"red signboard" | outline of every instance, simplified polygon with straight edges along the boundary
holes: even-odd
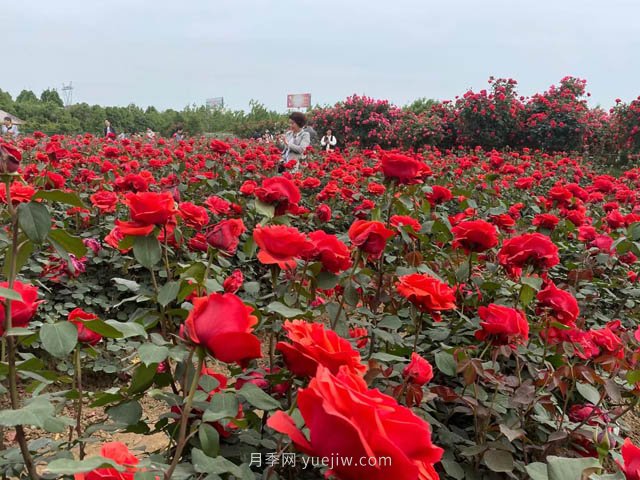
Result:
[[[310,108],[311,104],[311,93],[306,93],[302,94],[287,94],[287,108],[291,109],[298,108]]]

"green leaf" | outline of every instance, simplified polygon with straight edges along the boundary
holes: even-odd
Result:
[[[301,310],[289,307],[280,302],[272,302],[266,307],[267,311],[280,314],[283,318],[292,318],[304,315],[304,312]]]
[[[238,413],[238,401],[235,394],[221,392],[214,395],[213,396],[206,411],[203,413],[203,422],[211,422],[220,420],[224,418],[235,418]]]
[[[54,357],[63,358],[73,351],[77,343],[77,328],[73,323],[65,321],[52,324],[43,324],[39,333],[43,348]]]
[[[79,258],[81,258],[85,256],[87,252],[87,248],[79,237],[73,236],[64,230],[60,229],[51,230],[48,235],[49,239],[54,241],[66,251],[74,255]]]
[[[632,238],[634,242],[640,240],[640,222],[635,222],[628,226],[628,236]]]
[[[631,370],[633,371],[628,371],[626,376],[627,382],[631,385],[635,385],[635,384],[640,382],[640,370]]]
[[[338,284],[340,277],[330,272],[323,271],[318,274],[317,279],[317,284],[320,289],[327,290],[334,288]]]
[[[161,346],[149,343],[145,343],[139,347],[138,352],[141,361],[147,366],[154,364],[158,364],[164,361],[168,357],[169,353],[169,349],[165,346]]]
[[[264,410],[274,410],[282,408],[279,402],[252,383],[246,383],[237,393],[248,401],[250,404],[259,409]]]
[[[42,204],[33,202],[23,203],[18,206],[18,219],[20,227],[28,238],[37,244],[43,243],[46,238],[51,228],[51,218],[48,210],[46,206]]]
[[[522,306],[525,307],[531,303],[535,297],[536,293],[534,288],[527,284],[523,284],[521,288],[519,296],[519,300]]]
[[[36,199],[44,199],[78,207],[86,208],[86,207],[76,192],[66,192],[59,190],[40,190],[31,198]]]
[[[55,418],[55,409],[52,403],[43,397],[37,397],[23,408],[13,410],[11,409],[0,410],[0,426],[13,427],[19,425],[25,425],[37,427],[53,433],[59,433],[65,431],[69,425],[74,425],[74,420],[64,417]]]
[[[600,394],[597,389],[593,386],[589,384],[581,383],[577,383],[576,386],[577,391],[587,400],[594,405],[598,404],[600,401]]]
[[[525,466],[525,469],[531,480],[548,480],[547,465],[541,462],[535,462]]]
[[[115,320],[107,320],[105,323],[110,326],[117,330],[122,334],[122,338],[127,338],[131,337],[140,336],[147,338],[147,333],[143,326],[136,322],[119,322]]]
[[[124,467],[118,464],[113,460],[98,456],[92,456],[82,461],[64,458],[54,460],[47,465],[46,469],[47,473],[58,475],[72,475],[75,473],[89,472],[99,468],[113,468],[119,471],[123,471]]]
[[[94,319],[96,320],[87,321],[83,323],[86,328],[107,338],[122,338],[124,334],[117,329],[103,321],[99,319]]]
[[[514,461],[513,456],[510,452],[503,450],[489,450],[485,452],[483,459],[485,463],[489,469],[495,472],[509,472],[513,471],[514,467]]]
[[[450,353],[444,351],[440,351],[435,354],[435,362],[437,367],[440,371],[446,375],[451,376],[457,376],[457,363],[454,358]]]
[[[442,458],[441,463],[443,467],[448,476],[457,480],[461,480],[465,478],[465,474],[463,469],[458,462],[454,461],[456,460]]]
[[[352,306],[356,306],[360,300],[360,296],[356,287],[353,282],[349,282],[345,287],[344,292],[344,296],[347,304]]]
[[[547,464],[548,478],[550,480],[582,480],[584,470],[595,468],[602,468],[598,460],[590,457],[584,458],[569,458],[553,456],[547,457],[548,466]]]
[[[115,422],[126,425],[133,425],[139,422],[142,417],[143,411],[141,406],[138,401],[133,400],[108,408],[107,413]]]
[[[539,277],[522,277],[520,281],[523,285],[527,285],[529,286],[536,291],[539,291],[542,285],[543,281],[543,279]]]
[[[255,201],[255,206],[256,212],[268,218],[273,218],[275,214],[275,207],[272,205],[267,204],[257,199]]]
[[[219,434],[215,428],[208,424],[204,423],[200,425],[198,433],[201,446],[202,449],[205,454],[210,457],[215,457],[219,454],[220,446],[220,441]]]
[[[146,365],[142,364],[137,367],[135,371],[130,385],[128,391],[129,394],[136,394],[144,391],[152,385],[157,372],[157,364]]]
[[[151,270],[161,259],[161,247],[158,239],[154,236],[144,236],[146,237],[139,236],[134,239],[133,248],[134,258],[143,266]]]
[[[234,463],[223,457],[218,457],[212,458],[204,454],[202,450],[195,448],[192,451],[192,460],[193,468],[199,473],[206,473],[210,475],[217,475],[229,473],[235,478],[241,479],[256,478],[251,473],[241,466],[235,465]]]
[[[18,292],[15,290],[3,287],[0,287],[0,298],[2,298],[15,301],[22,302],[22,295]]]
[[[158,293],[157,300],[161,306],[166,307],[170,303],[176,299],[180,288],[180,282],[175,281],[168,282],[160,288]]]
[[[20,271],[30,258],[32,253],[34,249],[34,243],[29,240],[26,240],[20,244],[18,250],[16,257],[16,271]],[[12,260],[12,252],[10,248],[6,250],[5,259],[3,268],[3,272],[6,277],[10,276],[9,275],[9,268],[11,264]]]
[[[117,285],[121,285],[125,287],[134,293],[137,293],[140,289],[140,284],[134,281],[122,278],[113,278],[113,280]]]

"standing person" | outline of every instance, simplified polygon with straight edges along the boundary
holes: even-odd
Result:
[[[332,131],[333,130],[329,129],[325,132],[327,133],[322,137],[321,142],[322,147],[327,151],[332,151],[336,144],[337,144],[337,140],[335,136],[332,135]]]
[[[148,140],[154,140],[156,136],[155,132],[149,127],[147,127],[146,132],[146,136]]]
[[[300,112],[294,112],[289,115],[289,125],[290,129],[278,139],[277,145],[282,151],[282,159],[279,171],[283,170],[283,164],[293,160],[297,161],[293,171],[297,171],[300,165],[300,160],[304,158],[305,150],[310,144],[310,133],[303,128],[306,123],[306,118],[304,114]]]
[[[174,140],[179,141],[183,140],[185,135],[184,134],[183,126],[182,125],[178,125],[173,135],[172,136]]]
[[[318,143],[318,135],[314,128],[310,125],[305,125],[304,130],[308,132],[310,136],[310,142],[312,146],[317,147]]]
[[[104,131],[104,136],[106,137],[115,138],[116,136],[116,132],[114,128],[112,126],[110,121],[105,119],[104,124],[105,124]]]
[[[5,118],[4,116],[4,121],[2,127],[2,134],[5,135],[12,135],[15,139],[19,134],[19,133],[17,125],[13,124],[11,117],[7,116]]]

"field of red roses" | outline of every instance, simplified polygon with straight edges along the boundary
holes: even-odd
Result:
[[[533,152],[348,150],[340,152],[311,152],[303,169],[278,173],[279,152],[268,144],[198,139],[149,143],[92,137],[47,137],[37,133],[0,148],[3,281],[0,285],[2,408],[0,466],[4,478],[149,479],[465,479],[640,479],[640,450],[629,425],[640,394],[639,268],[640,244],[640,168],[613,176],[578,157]],[[167,436],[163,448],[145,449],[103,438],[123,432]],[[98,419],[86,412],[105,409]]]

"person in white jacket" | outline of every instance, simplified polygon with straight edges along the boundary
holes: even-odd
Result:
[[[336,137],[332,135],[332,131],[329,129],[326,133],[322,138],[321,141],[321,145],[326,151],[330,151],[334,149],[333,148],[337,143]]]

